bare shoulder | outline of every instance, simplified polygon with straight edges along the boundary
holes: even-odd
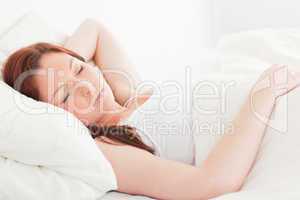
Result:
[[[95,139],[96,143],[100,149],[106,157],[110,162],[117,177],[118,191],[135,194],[138,194],[140,190],[144,186],[141,184],[142,178],[140,172],[144,170],[147,165],[147,162],[151,162],[154,156],[150,153],[144,150],[125,144],[120,144],[113,141],[107,138],[101,138],[107,141],[107,142],[100,139]],[[143,163],[137,169],[137,163]]]

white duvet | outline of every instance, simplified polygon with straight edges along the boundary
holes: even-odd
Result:
[[[134,199],[151,199],[146,197],[129,195],[115,192],[111,192],[102,197],[105,192],[116,187],[116,178],[109,163],[90,138],[83,134],[68,135],[68,133],[78,133],[78,127],[65,127],[66,130],[56,130],[55,127],[64,127],[49,123],[49,128],[45,132],[37,131],[45,123],[50,122],[47,115],[32,115],[30,118],[42,124],[36,124],[25,123],[20,126],[13,119],[17,116],[20,121],[26,122],[27,116],[9,109],[11,104],[0,103],[0,110],[10,112],[1,112],[0,123],[6,124],[5,128],[0,125],[0,199],[11,200],[21,199],[26,200],[42,199],[57,200],[95,199],[99,200]],[[217,61],[219,68],[224,73],[216,74],[200,74],[196,77],[196,81],[204,79],[216,82],[235,80],[235,85],[229,92],[226,112],[213,115],[204,115],[194,112],[194,120],[198,123],[215,123],[217,119],[221,118],[225,121],[230,121],[241,105],[248,90],[260,73],[272,63],[279,63],[288,64],[295,68],[300,65],[300,30],[285,30],[281,31],[263,30],[232,35],[223,39],[218,47],[220,57]],[[271,124],[273,128],[268,128],[254,167],[241,192],[221,196],[216,200],[291,199],[300,199],[300,193],[298,188],[300,177],[300,123],[298,122],[300,110],[300,87],[289,94],[288,101],[280,101],[275,110]],[[205,158],[215,142],[219,139],[220,135],[200,134],[195,133],[197,148],[196,161],[198,165]],[[220,102],[215,99],[198,102],[205,108],[219,109]],[[65,123],[64,118],[56,118],[56,122]],[[26,133],[21,135],[13,134],[19,132]],[[50,131],[55,134],[46,134]]]
[[[209,152],[220,137],[221,129],[218,124],[224,124],[225,128],[229,126],[230,122],[238,111],[250,89],[262,72],[273,63],[287,64],[295,70],[300,70],[297,66],[300,66],[300,31],[296,30],[263,30],[259,31],[253,31],[236,34],[227,37],[222,40],[218,47],[219,53],[219,57],[217,61],[221,73],[210,73],[204,72],[193,78],[194,87],[200,81],[207,81],[220,87],[222,83],[232,84],[227,91],[226,97],[222,96],[222,92],[217,98],[208,98],[204,95],[203,98],[197,99],[194,96],[194,105],[201,109],[208,110],[215,110],[216,114],[205,114],[194,107],[193,118],[195,124],[203,125],[204,129],[200,132],[194,129],[196,145],[196,165],[200,165],[201,161],[206,158]],[[216,200],[296,200],[300,199],[300,192],[299,188],[300,176],[300,123],[297,121],[300,120],[300,88],[298,88],[288,94],[287,98],[282,98],[278,101],[273,113],[254,166],[240,192],[228,194],[213,199]],[[119,193],[113,192],[105,195],[104,200],[131,199],[148,199],[150,198],[139,196],[132,196]],[[202,94],[210,94],[206,87],[198,91]],[[207,125],[213,127],[213,131],[206,131]]]
[[[199,100],[194,103],[206,108],[218,110],[217,114],[207,115],[195,111],[194,118],[200,124],[208,123],[213,124],[219,119],[227,128],[239,109],[254,82],[265,69],[273,63],[287,64],[291,66],[293,70],[300,70],[300,31],[294,30],[279,30],[275,31],[269,30],[262,30],[260,31],[253,31],[232,35],[223,39],[219,46],[220,55],[219,62],[219,66],[223,73],[217,74],[202,74],[200,79],[205,79],[217,84],[233,81],[234,84],[228,89],[225,109],[221,110],[220,105],[222,99],[216,99],[204,101]],[[240,192],[229,194],[216,198],[218,200],[236,200],[271,199],[275,200],[282,199],[300,199],[299,181],[300,177],[300,87],[290,92],[286,98],[282,98],[278,101],[273,113],[254,166]],[[197,157],[196,161],[198,165],[206,156],[215,143],[222,136],[212,133],[213,132],[196,134]]]

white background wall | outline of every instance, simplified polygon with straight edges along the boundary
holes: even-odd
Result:
[[[252,29],[275,28],[300,28],[300,14],[299,10],[300,6],[300,0],[211,0],[212,5],[211,20],[211,36],[214,43],[222,36],[226,34]]]
[[[83,0],[79,1],[57,0],[33,0],[21,1],[11,0],[5,2],[5,9],[0,9],[4,12],[0,16],[11,16],[15,13],[21,13],[27,10],[33,9],[41,15],[52,25],[59,30],[70,33],[76,28],[81,21],[88,17],[101,19],[113,32],[127,50],[134,63],[150,78],[160,79],[171,78],[178,78],[182,76],[185,66],[190,66],[194,68],[205,68],[202,61],[205,60],[211,43],[210,38],[210,21],[209,17],[210,11],[210,0],[125,0]],[[161,73],[161,69],[168,68],[170,73]]]
[[[276,1],[270,0],[190,0],[89,0],[74,1],[64,0],[28,0],[24,1],[16,0],[11,0],[1,3],[0,23],[5,23],[13,18],[17,15],[20,15],[26,11],[33,9],[41,15],[53,26],[57,29],[71,34],[81,21],[88,17],[101,19],[111,30],[121,42],[136,66],[149,78],[161,80],[182,78],[185,66],[189,66],[193,68],[193,74],[197,75],[197,69],[205,69],[210,68],[212,53],[212,47],[214,47],[220,37],[226,34],[249,29],[272,28],[300,27],[300,13],[298,9],[300,6],[300,0],[280,0]]]

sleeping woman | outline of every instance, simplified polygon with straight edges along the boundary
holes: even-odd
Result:
[[[181,126],[171,129],[156,130],[155,126],[160,123],[169,122],[180,123],[185,115],[164,114],[162,110],[156,109],[153,89],[138,89],[141,82],[140,78],[134,68],[130,65],[120,65],[112,58],[106,59],[110,56],[119,56],[122,60],[122,54],[118,50],[106,52],[105,46],[107,42],[103,36],[108,36],[100,23],[89,18],[83,22],[74,33],[62,45],[45,43],[37,43],[20,49],[10,55],[6,61],[2,72],[4,81],[12,87],[23,94],[34,99],[52,104],[72,113],[88,127],[97,145],[111,164],[117,179],[117,190],[128,194],[143,195],[157,199],[186,199],[209,199],[226,193],[235,192],[241,189],[246,178],[251,170],[264,135],[267,123],[258,119],[256,113],[269,119],[278,98],[299,86],[300,76],[291,72],[284,66],[273,65],[261,74],[233,121],[233,132],[229,134],[224,134],[205,159],[199,166],[195,166],[193,160],[193,141],[190,134],[186,134],[185,137],[179,137],[177,132]],[[277,79],[288,77],[286,84],[277,84]],[[152,122],[151,127],[139,125],[147,120]],[[181,142],[178,150],[171,144],[179,141]],[[154,109],[159,112],[148,113]],[[92,60],[96,65],[90,64]],[[141,110],[145,112],[136,112]]]

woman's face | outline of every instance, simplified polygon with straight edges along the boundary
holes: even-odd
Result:
[[[112,112],[116,103],[111,88],[107,83],[103,75],[98,67],[90,65],[80,60],[65,53],[48,53],[43,55],[39,62],[40,65],[39,70],[43,70],[37,75],[33,77],[40,93],[40,100],[46,102],[47,102],[62,108],[72,113],[80,119],[85,125],[99,121],[104,115],[106,113]]]

